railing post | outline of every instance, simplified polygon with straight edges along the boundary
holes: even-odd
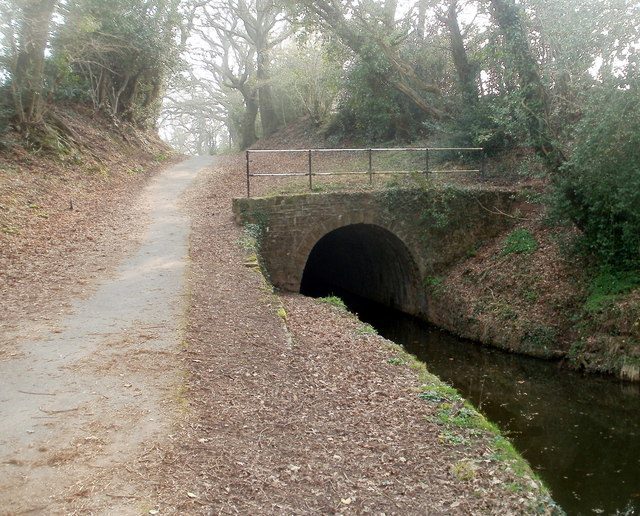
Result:
[[[246,150],[246,176],[247,194],[247,198],[250,198],[250,165],[249,150]]]
[[[308,151],[308,165],[309,185],[309,189],[312,190],[312,151],[310,148]]]
[[[483,181],[487,178],[485,176],[486,170],[486,162],[487,156],[483,149],[481,152],[480,173],[480,177]]]
[[[425,148],[425,176],[429,176],[429,147]]]
[[[372,150],[370,147],[368,150],[368,166],[369,180],[369,184],[372,185],[373,183],[373,176],[372,155]]]

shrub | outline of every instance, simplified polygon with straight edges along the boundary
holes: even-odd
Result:
[[[618,271],[607,268],[603,268],[599,273],[592,278],[588,288],[588,296],[584,306],[585,310],[591,313],[599,311],[623,295],[640,286],[640,272],[634,271]]]
[[[514,253],[521,253],[528,254],[534,252],[538,247],[538,242],[529,230],[521,228],[515,230],[509,234],[505,240],[502,252],[502,256]]]
[[[634,269],[640,265],[640,87],[636,85],[625,89],[614,89],[594,95],[595,99],[586,109],[586,113],[577,130],[577,142],[570,160],[564,165],[556,182],[557,192],[555,206],[559,212],[571,220],[582,231],[581,244],[586,253],[595,256],[603,263],[623,269]]]

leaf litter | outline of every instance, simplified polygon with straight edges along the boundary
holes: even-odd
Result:
[[[154,502],[165,514],[191,514],[419,514],[430,513],[483,514],[528,513],[534,505],[543,513],[554,511],[537,481],[517,495],[503,486],[516,482],[529,483],[493,457],[493,434],[465,433],[464,445],[444,446],[441,442],[442,427],[434,419],[437,406],[415,396],[419,386],[417,373],[408,366],[388,363],[395,353],[381,336],[358,334],[361,323],[352,315],[300,295],[270,293],[258,271],[245,267],[246,255],[239,243],[242,230],[234,224],[230,211],[231,197],[243,195],[242,158],[237,156],[220,158],[213,170],[201,176],[188,201],[192,214],[190,300],[184,350],[186,412],[172,436],[172,446],[147,471],[157,486]],[[461,461],[474,461],[474,477],[461,482],[450,470]],[[197,501],[184,496],[184,492],[198,493]],[[286,320],[277,314],[280,306],[286,310]]]

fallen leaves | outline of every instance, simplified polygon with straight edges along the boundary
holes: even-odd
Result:
[[[297,295],[274,296],[254,269],[245,267],[244,251],[237,245],[241,234],[229,215],[230,197],[243,195],[242,160],[236,157],[220,158],[217,169],[203,179],[188,202],[192,209],[194,229],[191,239],[191,307],[189,311],[184,365],[188,370],[188,396],[192,413],[176,437],[172,460],[159,473],[157,493],[168,512],[187,513],[195,500],[183,493],[196,493],[204,512],[217,513],[396,513],[518,513],[523,511],[517,496],[507,492],[482,473],[496,465],[490,458],[490,439],[472,435],[458,447],[444,447],[440,442],[441,427],[427,419],[429,406],[416,396],[407,396],[418,387],[416,373],[402,363],[390,368],[388,362],[394,355],[382,337],[359,338],[354,334],[360,323],[354,317]],[[482,457],[489,462],[473,462],[473,478],[462,483],[451,474],[451,465],[468,457]],[[500,469],[496,477],[507,483],[512,479],[508,470]],[[287,312],[286,322],[276,314],[279,305]]]
[[[49,155],[29,152],[19,145],[12,146],[11,152],[0,153],[0,254],[0,283],[11,286],[2,290],[0,306],[3,316],[0,326],[0,339],[8,343],[14,339],[3,334],[24,325],[24,321],[63,310],[68,299],[79,292],[79,285],[95,278],[96,273],[115,263],[136,239],[141,220],[134,199],[160,164],[153,158],[161,152],[167,152],[167,146],[151,135],[144,138],[145,147],[137,137],[130,143],[124,143],[118,132],[108,132],[109,124],[96,123],[95,114],[78,109],[76,113],[67,106],[64,115],[83,137],[82,148],[75,160],[56,159]],[[102,162],[108,175],[91,174],[91,162]],[[142,166],[147,172],[133,177],[127,172],[135,166]],[[72,197],[74,209],[69,210],[69,201]]]

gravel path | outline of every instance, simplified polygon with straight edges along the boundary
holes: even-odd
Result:
[[[199,170],[212,162],[211,158],[196,158],[172,167],[159,174],[144,191],[138,202],[147,220],[139,247],[131,252],[108,280],[101,282],[88,298],[76,299],[72,304],[71,315],[40,331],[40,337],[16,339],[15,356],[0,362],[0,459],[2,470],[0,489],[0,507],[7,507],[18,512],[40,507],[52,508],[61,503],[60,493],[65,492],[66,499],[87,500],[89,507],[111,506],[136,494],[130,492],[126,482],[109,480],[110,487],[92,497],[81,495],[90,487],[95,490],[97,468],[120,476],[119,469],[170,427],[174,410],[171,399],[180,378],[175,357],[183,336],[185,304],[184,292],[190,222],[178,201]]]

